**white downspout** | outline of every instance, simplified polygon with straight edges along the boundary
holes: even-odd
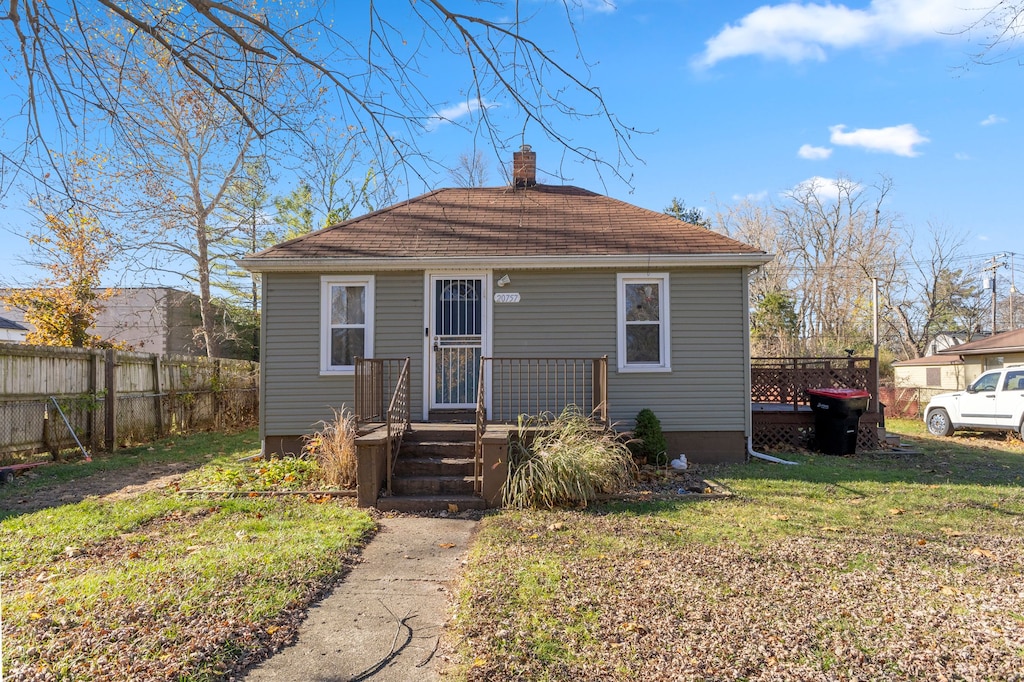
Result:
[[[752,447],[752,436],[747,436],[747,453],[748,457],[754,457],[769,462],[787,465],[798,465],[799,462],[790,461],[754,451]]]
[[[800,463],[782,459],[753,450],[752,441],[752,418],[753,404],[751,398],[751,363],[749,309],[744,317],[744,332],[746,341],[745,360],[746,385],[748,400],[748,407],[745,417],[746,443],[746,453],[748,458],[755,458],[774,463],[789,465],[796,465]],[[749,308],[749,276],[753,269],[743,269],[743,299]]]

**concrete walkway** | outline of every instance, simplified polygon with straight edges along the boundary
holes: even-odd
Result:
[[[361,561],[327,597],[311,608],[299,630],[298,642],[251,669],[241,678],[248,682],[353,682],[360,680],[395,682],[438,680],[437,642],[446,621],[449,592],[478,524],[475,520],[423,517],[405,517],[381,519],[381,529],[363,550]]]

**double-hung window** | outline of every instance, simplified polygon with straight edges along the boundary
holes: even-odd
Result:
[[[373,330],[374,278],[370,276],[355,277],[349,276],[326,276],[321,278],[321,373],[353,373],[356,357],[373,357]]]
[[[669,277],[667,273],[642,275],[618,274],[617,281],[618,363],[619,372],[670,371],[669,286]]]

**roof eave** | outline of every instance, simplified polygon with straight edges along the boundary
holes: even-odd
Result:
[[[607,268],[641,268],[645,270],[679,267],[758,267],[772,261],[773,255],[764,253],[745,254],[627,255],[590,256],[582,255],[560,256],[500,256],[485,258],[474,257],[346,258],[243,258],[235,261],[238,266],[253,272],[282,272],[399,271],[437,269],[482,269],[501,268],[523,270]]]
[[[1024,346],[1007,346],[1003,347],[965,349],[955,347],[938,352],[945,355],[971,356],[976,355],[988,355],[1004,353],[1017,353],[1024,352]]]

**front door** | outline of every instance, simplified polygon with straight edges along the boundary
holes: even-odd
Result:
[[[435,409],[467,409],[476,407],[480,364],[483,347],[485,302],[484,278],[433,274],[430,278],[431,306],[428,331],[429,344],[429,380],[430,408]]]

